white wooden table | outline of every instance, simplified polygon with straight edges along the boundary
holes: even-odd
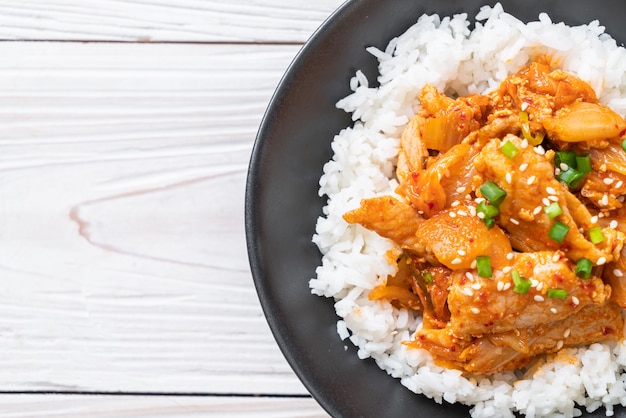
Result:
[[[288,367],[269,330],[259,304],[249,269],[244,234],[244,194],[247,165],[259,122],[278,81],[300,47],[326,17],[343,2],[339,0],[0,0],[0,355],[0,417],[327,417]]]

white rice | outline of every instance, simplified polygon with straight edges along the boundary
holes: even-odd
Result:
[[[372,47],[367,50],[379,60],[379,87],[369,87],[367,78],[358,71],[350,83],[354,93],[338,102],[338,107],[352,114],[354,125],[343,130],[332,140],[333,158],[325,165],[319,192],[329,198],[323,216],[319,218],[313,240],[323,254],[322,264],[310,282],[312,293],[335,299],[335,309],[340,318],[336,327],[342,340],[349,340],[357,347],[359,358],[373,358],[379,366],[415,393],[422,394],[439,402],[458,402],[472,406],[471,417],[514,417],[514,410],[529,417],[574,417],[603,407],[611,417],[614,405],[626,405],[626,344],[594,344],[588,348],[564,349],[550,361],[527,376],[518,371],[502,373],[489,377],[468,377],[455,370],[449,370],[436,366],[427,351],[407,348],[400,342],[409,340],[422,319],[411,312],[396,309],[386,302],[373,302],[368,299],[368,292],[396,270],[385,262],[385,252],[394,247],[389,241],[357,225],[349,225],[341,218],[344,213],[359,206],[361,199],[393,193],[397,185],[394,174],[400,135],[405,125],[419,108],[418,96],[423,85],[429,83],[450,94],[483,93],[496,87],[507,76],[527,64],[530,58],[546,52],[559,59],[561,68],[589,82],[603,102],[622,115],[626,115],[626,50],[616,44],[597,21],[575,28],[553,23],[545,13],[537,21],[526,24],[506,13],[498,3],[495,7],[483,7],[476,18],[479,22],[471,33],[466,14],[451,17],[423,16],[402,35],[392,40],[384,51]]]

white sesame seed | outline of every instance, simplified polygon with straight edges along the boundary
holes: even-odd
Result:
[[[531,287],[535,288],[536,287],[539,285],[539,281],[533,278],[529,279],[531,280]]]
[[[614,268],[613,273],[616,277],[621,277],[619,278],[623,277],[623,272],[619,269],[615,269]]]
[[[449,211],[449,215],[452,219],[453,218],[457,217],[457,213],[452,211],[450,213]]]
[[[500,281],[498,281],[497,284],[497,290],[499,291],[503,291],[504,287],[504,282]]]
[[[605,217],[605,213],[604,212],[600,212],[598,215],[599,218],[603,218]]]
[[[514,218],[510,218],[509,220],[511,220],[509,221],[515,225],[519,225],[520,223],[519,221]]]
[[[464,199],[467,201],[471,200],[472,198],[471,193],[470,195],[469,193],[465,195]]]
[[[504,285],[503,290],[505,290],[505,291],[511,288],[512,285],[511,282],[506,282]]]
[[[558,312],[556,308],[552,307],[553,308],[550,308],[551,313],[556,314]]]
[[[527,180],[527,185],[531,185],[535,182],[536,178],[533,174],[532,176],[530,176]]]
[[[474,201],[477,204],[479,204],[485,201],[486,201],[486,199],[481,197],[477,197],[479,198],[475,198]]]
[[[512,266],[506,266],[502,268],[502,272],[506,274],[507,273],[508,273],[512,270]]]
[[[505,176],[505,179],[508,184],[512,184],[512,174],[509,172],[507,172]]]
[[[479,314],[480,313],[480,309],[476,307],[472,307],[471,306],[470,311],[475,314]]]
[[[460,187],[456,189],[457,193],[464,193],[466,191],[466,187],[460,186],[462,187]]]
[[[458,200],[456,200],[452,202],[450,206],[452,207],[456,207],[460,205],[461,202]]]
[[[612,220],[609,225],[611,229],[616,229],[618,226],[618,221],[616,220]]]
[[[474,293],[472,289],[468,287],[466,288],[464,288],[463,291],[464,294],[471,297],[472,295],[473,297]]]
[[[477,212],[475,207],[471,206],[470,205],[469,210],[471,216],[476,216]]]
[[[537,302],[543,302],[544,300],[544,298],[540,295],[535,295],[533,299]]]
[[[554,172],[555,176],[556,176],[560,175],[562,171],[561,170],[560,168],[555,168]]]
[[[548,198],[544,198],[543,197],[542,202],[544,206],[548,206],[552,203],[551,202]]]
[[[529,106],[528,102],[523,102],[520,107],[521,111],[525,111],[527,110]]]
[[[564,338],[568,338],[569,337],[571,333],[571,329],[569,328],[567,328],[564,332],[563,336]]]
[[[613,184],[614,181],[615,180],[609,177],[603,179],[603,183],[606,185],[610,185]]]
[[[522,163],[519,167],[519,171],[522,172],[526,171],[527,167],[528,169],[528,164],[526,163]]]
[[[566,163],[560,163],[560,165],[559,166],[562,171],[566,171],[570,168],[569,167]]]
[[[545,149],[540,145],[536,147],[535,146],[534,151],[539,155],[545,155]]]
[[[609,202],[609,196],[606,194],[605,194],[600,201],[600,204],[603,206],[607,206]]]
[[[562,340],[559,340],[557,343],[557,347],[556,345],[557,350],[560,350],[563,346],[564,344]]]
[[[454,258],[450,263],[453,265],[457,265],[462,263],[462,260],[461,259],[457,257],[458,258]]]
[[[555,252],[552,257],[552,262],[556,263],[557,262],[560,260],[561,256],[562,255],[558,252]]]
[[[537,206],[533,211],[533,215],[538,215],[542,210],[542,206]]]
[[[606,257],[601,257],[597,260],[596,264],[600,266],[600,265],[604,265],[605,264],[607,260]]]
[[[616,188],[620,188],[623,186],[624,182],[621,180],[619,180],[615,185]]]
[[[590,218],[590,222],[594,224],[598,222],[598,217],[599,216],[595,215]]]
[[[507,260],[513,260],[514,256],[514,253],[513,252],[509,252],[506,256]]]
[[[554,202],[558,202],[559,198],[557,197],[559,196],[551,195],[547,197],[548,199],[549,200]]]
[[[471,272],[470,273],[469,271],[465,273],[465,277],[469,280],[473,280],[474,278]]]
[[[527,148],[529,144],[527,140],[525,139],[523,139],[520,145],[522,149],[526,149]]]
[[[461,249],[460,248],[457,252],[458,255],[460,256],[464,256],[466,255],[466,251],[465,251]]]
[[[548,186],[547,188],[546,186],[546,192],[551,195],[555,195],[557,194],[556,190],[552,187]]]
[[[475,269],[477,265],[477,261],[475,260],[473,260],[470,266],[471,269]]]
[[[478,218],[482,220],[483,219],[487,216],[482,212],[478,212],[477,215]]]
[[[463,210],[460,210],[456,212],[459,214],[457,215],[462,216],[468,216],[468,212]]]
[[[538,284],[536,288],[537,291],[541,291],[543,289],[544,285],[544,284],[545,283],[542,282],[538,283]]]
[[[471,284],[471,288],[475,290],[480,290],[482,287],[482,285],[478,282]]]
[[[580,303],[578,298],[576,296],[572,296],[572,303],[575,305],[579,305],[579,303]]]

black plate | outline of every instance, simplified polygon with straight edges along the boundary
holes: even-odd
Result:
[[[358,68],[375,81],[377,61],[364,50],[370,45],[383,49],[391,39],[405,31],[424,13],[438,13],[442,16],[465,12],[473,19],[481,6],[496,2],[471,0],[355,0],[347,2],[330,17],[306,44],[289,68],[273,97],[259,131],[250,163],[246,194],[246,232],[251,268],[259,298],[272,331],[287,360],[314,398],[334,417],[467,417],[469,408],[457,405],[439,405],[426,397],[415,395],[376,366],[373,361],[360,361],[350,343],[340,341],[336,331],[336,318],[332,301],[311,294],[308,285],[322,259],[311,239],[325,199],[318,197],[318,183],[324,163],[331,158],[330,144],[335,134],[351,123],[350,116],[335,108],[335,102],[350,93],[348,82]],[[540,12],[547,12],[554,21],[563,21],[570,25],[585,24],[597,18],[620,44],[626,40],[626,0],[501,0],[504,10],[525,21],[536,20]],[[626,417],[624,409],[616,409],[616,416]],[[603,409],[587,416],[605,416]]]

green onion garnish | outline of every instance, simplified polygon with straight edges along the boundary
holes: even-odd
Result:
[[[487,200],[493,205],[497,207],[501,204],[505,197],[506,197],[507,193],[495,183],[492,181],[487,181],[480,187],[480,191]]]
[[[545,213],[547,214],[550,219],[553,219],[562,214],[563,212],[558,202],[554,202],[548,206],[544,208]]]
[[[477,212],[485,214],[485,218],[498,216],[500,212],[498,208],[495,206],[488,204],[483,201],[478,204],[477,208]]]
[[[423,273],[423,279],[426,284],[432,284],[433,282],[433,278],[432,273],[428,272],[424,272],[426,273]]]
[[[530,280],[527,279],[520,276],[519,272],[514,268],[511,273],[514,285],[513,290],[515,293],[522,294],[527,294],[532,284]]]
[[[501,146],[501,150],[507,158],[512,159],[517,155],[520,151],[512,142],[508,141]]]
[[[477,271],[479,276],[485,278],[492,278],[492,269],[490,260],[490,256],[477,256],[476,261]]]
[[[623,150],[626,151],[626,139],[623,140],[621,145]]]
[[[558,151],[555,155],[554,160],[556,167],[560,167],[561,162],[565,164],[569,167],[574,169],[577,168],[576,155],[575,151]]]
[[[591,160],[589,154],[586,154],[582,155],[576,155],[577,170],[583,174],[587,174],[591,172],[592,170]]]
[[[570,227],[558,221],[557,220],[548,233],[548,236],[559,244],[562,243],[570,228]]]
[[[485,203],[485,201],[483,201],[478,204],[477,208],[477,212],[483,214],[482,220],[486,225],[489,230],[495,225],[494,217],[499,215],[500,212],[498,208],[490,204]]]
[[[549,288],[547,292],[547,296],[550,298],[565,299],[567,298],[567,291],[563,289]]]
[[[592,243],[595,244],[601,243],[605,238],[600,227],[596,227],[589,230],[589,238]]]
[[[591,271],[593,266],[591,260],[590,260],[586,258],[581,258],[577,263],[576,267],[575,272],[577,276],[583,279],[588,279],[591,275]]]
[[[557,177],[558,180],[563,182],[567,184],[569,188],[575,189],[579,187],[582,183],[585,178],[585,174],[581,172],[574,168],[569,167],[569,169],[561,172]]]

